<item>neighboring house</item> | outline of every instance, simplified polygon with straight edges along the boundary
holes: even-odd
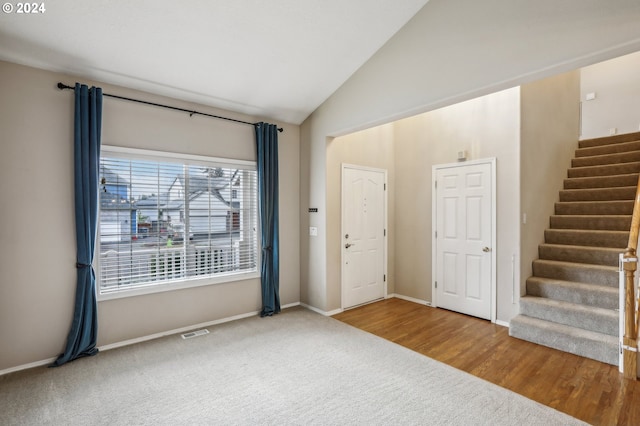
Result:
[[[99,186],[100,196],[100,228],[102,237],[101,242],[117,242],[130,240],[132,236],[137,235],[137,217],[136,208],[132,206],[130,198],[130,182],[103,165],[100,170],[100,182]]]
[[[101,231],[103,235],[102,241],[116,242],[157,233],[164,234],[171,233],[172,228],[190,229],[190,234],[202,236],[240,230],[242,203],[240,199],[242,192],[238,171],[229,169],[191,170],[187,185],[184,175],[177,175],[166,193],[145,195],[134,201],[130,199],[132,183],[103,164],[101,168],[100,194],[101,198]],[[188,194],[185,194],[185,186],[189,187]],[[187,198],[188,204],[184,205]]]
[[[167,202],[164,207],[165,217],[170,217],[169,221],[173,224],[187,224],[193,235],[236,231],[240,229],[240,216],[242,209],[242,204],[240,198],[242,193],[238,170],[220,169],[198,171],[200,175],[193,173],[188,176],[188,186],[184,181],[184,175],[177,176],[169,189]],[[185,197],[185,185],[189,188],[187,196],[188,204],[186,209],[184,203]]]

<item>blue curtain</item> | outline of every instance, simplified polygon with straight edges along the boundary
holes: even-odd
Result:
[[[92,266],[95,248],[97,227],[100,144],[102,113],[102,89],[94,87],[89,89],[86,85],[75,84],[74,150],[75,206],[77,253],[77,283],[74,316],[64,352],[52,365],[57,366],[81,357],[94,355],[99,351],[96,347],[97,337],[97,309],[95,273]]]
[[[278,186],[278,131],[276,125],[258,122],[255,126],[256,139],[259,209],[261,228],[262,260],[261,269],[262,308],[261,317],[275,315],[281,310],[279,296],[279,209]]]

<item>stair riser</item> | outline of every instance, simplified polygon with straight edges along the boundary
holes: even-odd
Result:
[[[542,259],[589,264],[611,266],[618,266],[619,253],[623,251],[621,248],[619,251],[613,251],[590,247],[580,248],[569,246],[557,246],[539,245],[539,258]]]
[[[553,348],[562,351],[571,353],[613,365],[618,365],[618,359],[617,342],[603,342],[572,336],[529,325],[525,326],[516,321],[512,321],[510,325],[509,332],[510,336]]]
[[[631,215],[615,217],[589,216],[576,216],[564,215],[562,216],[550,216],[550,227],[553,229],[571,229],[594,230],[603,230],[626,231],[630,231]]]
[[[627,201],[590,202],[560,202],[555,204],[555,214],[558,215],[631,215],[633,210],[633,200]]]
[[[574,178],[564,180],[564,189],[575,189],[598,188],[610,188],[614,187],[637,186],[638,180],[638,174],[627,174],[623,175],[590,177]]]
[[[529,278],[526,283],[527,295],[552,299],[562,301],[607,309],[617,309],[619,303],[618,292],[610,291],[608,287],[592,286],[588,289],[572,287],[551,281],[545,281]]]
[[[575,157],[577,158],[610,154],[627,152],[634,151],[640,151],[640,140],[636,140],[636,141],[597,146],[595,147],[580,148],[575,151]]]
[[[615,164],[600,166],[593,166],[572,168],[568,169],[567,177],[570,178],[591,177],[620,175],[625,174],[632,174],[640,172],[640,162],[635,162],[631,163]]]
[[[633,200],[636,193],[636,187],[612,188],[584,189],[564,190],[560,191],[560,195],[559,199],[561,202],[584,201],[601,201],[624,200]]]
[[[574,265],[552,265],[537,260],[532,263],[533,269],[533,275],[537,277],[541,277],[599,285],[611,287],[618,287],[618,272],[592,268],[586,268]]]
[[[596,156],[572,159],[571,163],[572,167],[596,166],[599,165],[616,164],[627,163],[640,161],[640,151],[634,151],[632,152],[628,152],[611,154]]]
[[[590,231],[551,229],[545,230],[545,242],[548,244],[560,244],[599,247],[619,248],[623,249],[627,247],[628,241],[628,232],[618,231]]]
[[[619,330],[619,325],[617,316],[609,315],[602,315],[595,312],[586,312],[582,310],[574,310],[565,308],[561,306],[540,305],[536,303],[532,303],[528,298],[522,298],[520,305],[520,314],[530,317],[578,328],[614,336],[618,336]]]

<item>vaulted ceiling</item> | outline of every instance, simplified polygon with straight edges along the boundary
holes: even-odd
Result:
[[[182,2],[163,0],[128,1],[122,0],[95,0],[84,2],[73,0],[56,0],[38,3],[45,6],[39,13],[18,14],[16,9],[0,14],[0,59],[12,62],[65,73],[257,116],[299,124],[325,100],[426,4],[428,0],[193,0]]]

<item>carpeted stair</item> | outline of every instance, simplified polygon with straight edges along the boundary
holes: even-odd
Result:
[[[526,281],[526,295],[520,299],[520,314],[511,320],[509,332],[511,336],[618,366],[618,256],[627,246],[633,206],[640,169],[640,132],[603,138],[586,140],[580,142],[555,208],[555,214],[550,219],[550,228],[545,231],[545,242],[539,246],[539,258],[533,262],[533,276]]]

